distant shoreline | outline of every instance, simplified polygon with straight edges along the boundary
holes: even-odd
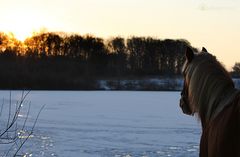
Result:
[[[158,78],[138,79],[107,79],[103,80],[103,79],[99,80],[95,80],[95,85],[97,86],[90,88],[80,88],[82,87],[76,88],[70,88],[72,87],[64,88],[60,88],[62,87],[56,88],[11,88],[13,89],[7,88],[0,88],[0,90],[20,90],[18,91],[25,90],[31,90],[36,91],[34,90],[41,91],[181,91],[182,89],[183,83],[183,79],[179,77],[175,78],[171,78],[167,77],[165,78]],[[234,83],[236,88],[240,89],[240,78],[233,78]]]

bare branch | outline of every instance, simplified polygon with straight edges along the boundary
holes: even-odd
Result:
[[[23,146],[30,137],[33,137],[33,132],[41,112],[45,106],[45,105],[42,106],[38,112],[38,113],[30,129],[31,130],[26,129],[27,121],[28,121],[31,107],[31,102],[28,103],[28,107],[26,115],[23,119],[19,119],[20,112],[22,108],[26,102],[25,100],[30,91],[24,93],[24,91],[23,90],[20,100],[16,102],[12,101],[12,95],[10,91],[10,99],[8,103],[9,103],[8,112],[7,119],[6,117],[7,123],[6,128],[3,128],[0,132],[0,144],[9,145],[9,146],[6,151],[3,155],[4,156],[19,156],[19,152]],[[0,116],[5,115],[3,114],[4,104],[5,102],[3,98],[3,102],[1,106]],[[21,125],[18,125],[18,121],[20,123],[21,120]],[[15,104],[16,105],[14,110],[13,108]]]

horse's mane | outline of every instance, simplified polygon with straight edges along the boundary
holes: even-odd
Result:
[[[188,82],[189,89],[188,94],[189,102],[194,111],[197,112],[200,118],[205,120],[209,120],[214,117],[220,112],[221,112],[223,108],[231,102],[237,90],[234,88],[234,84],[229,74],[226,70],[221,64],[221,63],[217,61],[216,57],[206,52],[195,53],[194,59],[189,63],[185,63],[183,69],[186,76],[186,82]]]

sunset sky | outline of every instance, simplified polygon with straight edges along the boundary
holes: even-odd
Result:
[[[233,66],[235,62],[240,62],[240,0],[0,0],[0,31],[9,32],[13,32],[18,39],[23,40],[33,32],[45,28],[49,31],[55,31],[70,32],[82,34],[92,34],[101,37],[106,38],[114,36],[121,36],[125,37],[134,36],[150,36],[162,39],[170,38],[171,39],[186,39],[195,47],[200,48],[204,46],[212,53],[229,69]]]

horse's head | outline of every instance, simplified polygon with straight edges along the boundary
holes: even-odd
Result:
[[[230,101],[232,97],[236,93],[236,89],[234,88],[234,84],[229,74],[226,70],[216,58],[216,57],[207,52],[206,48],[202,48],[202,52],[193,52],[192,48],[187,48],[185,55],[185,62],[182,71],[184,78],[184,83],[183,88],[181,93],[180,106],[185,114],[192,115],[197,114],[199,118],[203,121],[209,120],[220,112],[223,108],[225,104]]]
[[[187,73],[186,70],[188,67],[193,61],[196,56],[192,49],[188,47],[185,53],[185,62],[183,68],[182,73],[184,77],[184,82],[182,92],[181,90],[180,106],[183,112],[184,113],[188,115],[193,115],[196,111],[193,109],[195,108],[189,99],[189,89],[190,77]],[[202,51],[203,52],[207,52],[207,51],[203,46]]]

